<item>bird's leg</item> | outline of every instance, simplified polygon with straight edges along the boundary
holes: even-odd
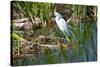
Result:
[[[64,35],[68,44],[69,46],[70,44],[70,38],[64,31],[63,33]]]
[[[69,36],[64,32],[64,36],[65,36],[67,41],[70,42]]]
[[[66,35],[69,40],[68,41],[69,48],[72,44],[71,37],[67,35]]]

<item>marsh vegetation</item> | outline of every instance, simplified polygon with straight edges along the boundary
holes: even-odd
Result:
[[[12,59],[11,64],[15,66],[24,65],[28,65],[47,64],[64,63],[81,62],[92,61],[96,61],[97,59],[97,8],[96,6],[82,5],[61,4],[49,3],[30,2],[16,1],[12,1],[11,4],[11,44],[11,55]],[[73,34],[70,38],[70,43],[64,43],[65,37],[59,29],[52,16],[55,9],[56,7],[56,11],[60,13],[63,17],[66,21],[67,20],[70,18],[72,19],[69,22],[70,27],[71,25],[71,30],[73,33]]]

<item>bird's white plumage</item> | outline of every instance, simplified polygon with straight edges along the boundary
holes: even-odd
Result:
[[[70,35],[70,34],[67,22],[65,21],[61,15],[57,12],[56,12],[53,14],[57,17],[55,19],[58,26],[60,30],[60,31],[64,32],[68,35]]]

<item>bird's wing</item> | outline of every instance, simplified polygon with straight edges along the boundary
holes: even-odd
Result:
[[[60,19],[59,21],[63,30],[63,32],[66,32],[69,36],[69,30],[68,25],[64,19]]]
[[[60,21],[62,25],[62,26],[66,27],[67,25],[65,20],[64,19],[60,19]]]
[[[61,18],[58,20],[56,20],[56,22],[59,28],[63,33],[64,31],[64,27],[66,27],[65,21]]]

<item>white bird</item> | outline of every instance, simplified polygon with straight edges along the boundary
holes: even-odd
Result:
[[[62,31],[64,35],[65,35],[69,43],[69,41],[70,41],[68,37],[70,36],[70,31],[68,26],[68,22],[64,20],[60,13],[56,12],[54,12],[55,19],[56,23],[60,30],[61,31]],[[69,21],[69,20],[68,19],[68,21]]]

